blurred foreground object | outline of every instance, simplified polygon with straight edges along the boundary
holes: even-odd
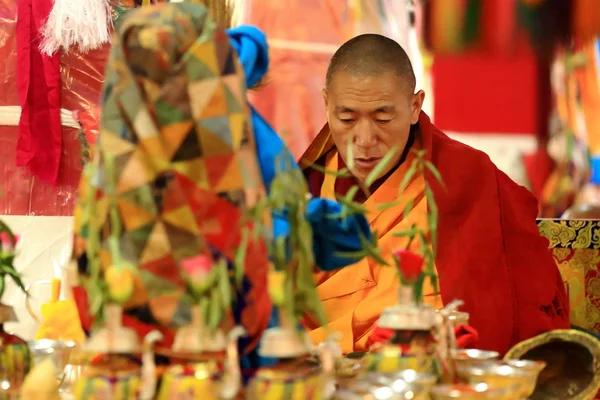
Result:
[[[41,324],[35,336],[36,340],[44,339],[73,341],[79,343],[85,341],[85,334],[82,328],[76,305],[72,299],[60,300],[61,286],[61,280],[56,278],[51,281],[52,289],[52,295],[50,301],[41,306],[42,319],[38,319],[35,313],[31,312],[32,316]]]
[[[552,399],[587,400],[593,398],[600,388],[600,341],[591,335],[575,330],[556,330],[535,337],[520,343],[511,349],[505,356],[505,360],[534,360],[548,363],[539,376],[536,388],[531,398],[538,399]]]

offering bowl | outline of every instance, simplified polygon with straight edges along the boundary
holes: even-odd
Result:
[[[412,370],[403,370],[390,376],[395,380],[400,380],[407,383],[413,383],[423,387],[428,392],[437,382],[437,378],[434,374],[422,373]]]
[[[492,361],[480,362],[470,365],[457,365],[456,371],[460,379],[470,384],[487,384],[488,387],[493,388],[506,389],[505,397],[498,398],[504,400],[515,400],[520,398],[529,396],[528,391],[531,379],[535,382],[538,373],[534,373],[505,364],[507,363]]]
[[[462,325],[468,325],[469,323],[469,317],[470,319],[469,313],[457,311],[455,311],[450,313],[449,318],[452,324],[455,328]]]
[[[530,376],[530,378],[527,382],[524,388],[522,393],[523,397],[529,397],[534,393],[535,389],[537,383],[538,377],[542,370],[546,367],[547,363],[542,361],[518,360],[504,360],[503,363],[517,369],[527,372]]]
[[[435,386],[430,390],[430,395],[433,400],[441,400],[464,399],[478,400],[505,399],[507,394],[507,389],[491,388],[486,383],[479,383],[481,384],[469,385],[460,384]]]
[[[499,358],[499,353],[494,351],[486,351],[474,349],[458,349],[451,352],[452,358],[457,366],[467,366],[475,364],[482,361],[486,361],[495,360]]]
[[[350,382],[342,385],[335,395],[333,399],[346,400],[354,399],[375,400],[387,400],[391,399],[398,400],[427,400],[428,390],[422,386],[415,383],[408,383],[398,379],[394,381],[389,379],[389,377],[379,376],[374,376],[378,374],[370,374],[367,379]]]
[[[46,339],[36,340],[27,342],[34,360],[34,364],[37,365],[47,358],[51,358],[56,368],[62,375],[66,366],[67,366],[72,351],[75,347],[75,342],[69,341],[58,341]]]

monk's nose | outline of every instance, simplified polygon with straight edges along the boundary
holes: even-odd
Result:
[[[375,146],[377,143],[377,137],[374,130],[372,128],[369,123],[365,121],[361,121],[356,127],[354,134],[354,142],[356,146],[367,148]]]

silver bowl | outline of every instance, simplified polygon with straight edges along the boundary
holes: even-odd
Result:
[[[451,351],[451,356],[453,361],[457,368],[462,367],[474,366],[482,362],[497,360],[499,357],[499,353],[494,351],[486,351],[474,349],[457,349]]]
[[[30,341],[28,343],[33,359],[34,365],[38,365],[46,359],[50,358],[52,361],[57,371],[57,379],[59,382],[59,390],[64,391],[71,383],[69,377],[71,374],[70,369],[72,368],[69,364],[69,360],[76,343],[72,341],[58,341],[46,339]]]
[[[468,385],[460,384],[435,386],[430,390],[430,395],[433,400],[442,400],[465,399],[476,400],[501,399],[505,398],[507,390],[498,388],[490,388],[485,382],[480,384]]]
[[[534,392],[537,384],[538,377],[541,372],[547,365],[547,363],[542,361],[518,360],[504,360],[503,363],[519,370],[524,371],[529,374],[531,379],[526,383],[523,389],[523,394],[527,397],[531,396]]]
[[[505,399],[512,399],[527,398],[532,394],[528,392],[530,385],[530,381],[536,382],[537,378],[537,373],[517,368],[500,361],[485,361],[470,365],[457,365],[457,374],[460,379],[470,384],[478,384],[483,383],[492,388],[505,389],[510,392],[506,395]]]
[[[75,347],[76,343],[72,341],[58,341],[46,339],[30,341],[29,340],[28,345],[34,360],[34,365],[37,365],[46,359],[50,358],[58,371],[62,374],[69,360],[72,351]]]
[[[422,373],[412,370],[404,370],[392,375],[393,378],[398,379],[407,383],[413,383],[423,387],[427,391],[436,384],[438,379],[435,375],[426,373]]]
[[[379,377],[371,376],[364,380],[358,380],[341,385],[340,389],[335,394],[334,399],[347,400],[352,399],[375,400],[423,400],[427,399],[427,390],[422,386],[415,383],[408,383],[398,379],[392,380],[388,377]]]

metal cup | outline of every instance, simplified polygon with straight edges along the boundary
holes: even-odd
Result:
[[[445,400],[462,399],[479,400],[504,399],[506,395],[507,389],[491,388],[485,383],[470,385],[457,384],[451,385],[443,385],[435,386],[430,390],[430,395],[433,400]]]
[[[52,361],[58,372],[57,378],[62,386],[66,379],[66,369],[68,365],[71,354],[76,345],[76,343],[72,341],[58,341],[46,339],[29,341],[28,343],[33,359],[35,366],[47,359],[50,358]]]

